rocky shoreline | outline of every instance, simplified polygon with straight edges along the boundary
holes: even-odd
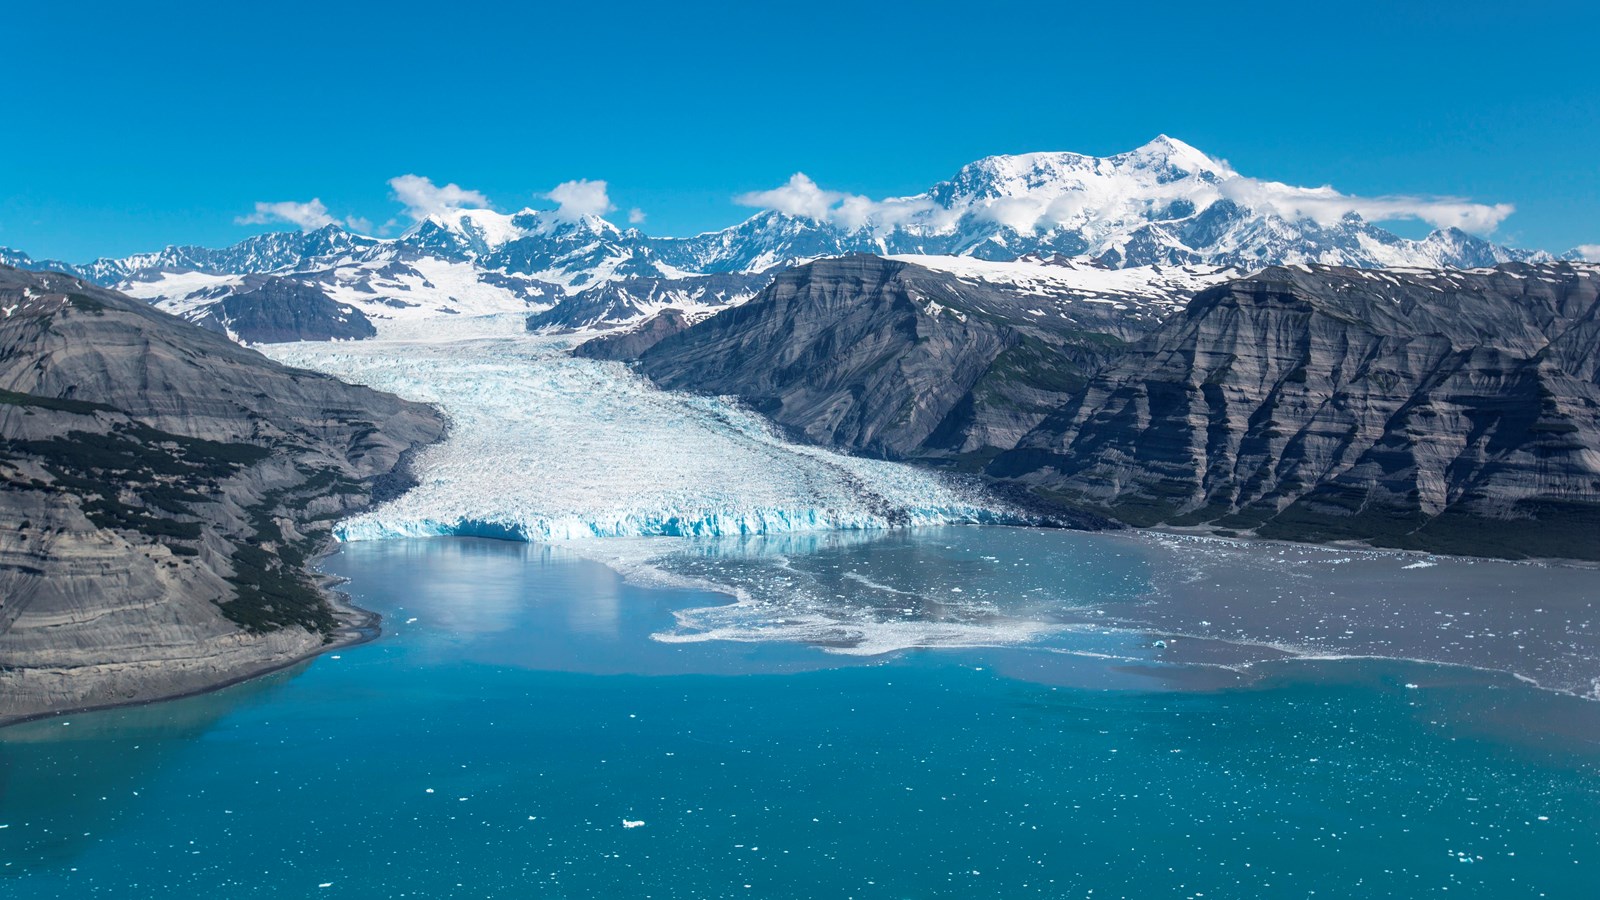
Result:
[[[394,478],[414,449],[442,438],[447,424],[434,409],[308,371],[293,369],[132,299],[61,275],[36,275],[0,267],[0,437],[0,581],[0,722],[77,709],[129,704],[214,689],[362,639],[372,620],[314,582],[310,567],[328,548],[331,525],[399,487]]]
[[[382,635],[382,618],[378,613],[363,609],[351,603],[348,594],[332,589],[331,585],[341,583],[340,579],[321,577],[317,583],[341,624],[334,632],[332,640],[294,655],[264,661],[258,666],[231,671],[217,679],[194,685],[175,686],[173,691],[164,693],[157,689],[147,691],[138,698],[55,709],[20,715],[0,715],[0,728],[59,716],[162,703],[219,691],[257,678],[286,670],[322,655],[373,641]],[[312,563],[319,562],[336,551],[336,542],[330,541],[326,549]]]

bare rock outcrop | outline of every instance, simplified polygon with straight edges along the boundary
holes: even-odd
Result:
[[[634,327],[607,332],[584,342],[573,349],[573,355],[585,358],[625,361],[636,359],[660,342],[687,329],[691,323],[681,311],[676,309],[667,309]]]
[[[71,277],[0,268],[0,721],[57,710],[152,699],[199,690],[276,667],[352,636],[361,615],[336,605],[305,571],[334,520],[368,503],[374,485],[394,477],[411,450],[441,437],[446,425],[435,410],[318,374],[284,367],[209,331]]]
[[[1089,375],[1125,345],[1117,332],[1133,327],[1131,313],[1110,314],[1104,305],[1063,303],[1061,313],[1041,314],[1032,298],[909,263],[864,254],[817,261],[785,272],[751,301],[658,341],[640,356],[639,369],[664,387],[738,396],[781,426],[810,441],[876,456],[975,465],[1010,447],[1085,384]]]
[[[1023,482],[1044,495],[1140,525],[1201,525],[1297,540],[1355,539],[1382,545],[1485,555],[1600,558],[1600,268],[1566,263],[1511,264],[1480,270],[1365,270],[1319,266],[1280,267],[1200,293],[1187,308],[1098,374],[1087,387],[989,467],[990,474]]]

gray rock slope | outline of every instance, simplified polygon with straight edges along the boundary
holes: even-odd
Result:
[[[409,450],[440,438],[446,425],[433,409],[318,374],[284,367],[209,331],[71,277],[0,268],[0,721],[56,710],[152,699],[203,689],[284,664],[349,636],[358,619],[311,582],[305,568],[335,519],[363,506],[390,485]]]
[[[873,455],[977,465],[1014,444],[1086,384],[1088,377],[1133,339],[1155,326],[1140,303],[1072,303],[1069,297],[1053,297],[1046,314],[1041,298],[876,256],[856,255],[819,261],[787,271],[753,300],[658,341],[640,355],[639,369],[664,387],[738,396],[780,425],[812,441]],[[587,352],[616,355],[603,347]]]
[[[591,328],[607,328],[650,319],[667,312],[683,315],[687,312],[702,317],[748,298],[766,285],[770,279],[763,275],[725,273],[702,276],[687,275],[674,278],[638,277],[599,283],[566,297],[549,310],[529,316],[525,325],[531,331],[563,332]]]
[[[336,302],[315,284],[295,278],[252,275],[241,279],[241,285],[220,289],[219,299],[205,305],[188,319],[197,325],[254,344],[306,341],[355,340],[373,337],[377,331],[365,314],[349,305]]]
[[[586,358],[626,361],[636,359],[660,342],[689,328],[691,324],[687,317],[678,309],[668,309],[649,319],[636,328],[614,330],[588,340],[573,349],[574,355]]]
[[[1298,540],[1358,539],[1382,545],[1489,555],[1600,558],[1600,268],[1566,263],[1512,264],[1474,271],[1366,270],[1317,266],[1277,268],[1203,292],[1182,312],[1099,373],[1087,387],[991,465],[990,474],[1019,480],[1055,499],[1139,525],[1206,525]]]

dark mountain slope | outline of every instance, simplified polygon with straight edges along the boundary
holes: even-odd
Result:
[[[621,361],[634,360],[663,340],[687,329],[690,325],[688,318],[678,309],[668,309],[632,329],[612,331],[586,341],[573,349],[574,355],[587,358]]]
[[[899,261],[857,255],[819,261],[787,271],[753,300],[657,342],[640,356],[640,370],[665,387],[739,396],[779,424],[813,441],[878,456],[932,460],[983,459],[1010,446],[1085,384],[1087,377],[1121,348],[1131,312],[1102,322],[1110,306],[1085,304],[1080,314],[1043,314],[1013,292]]]
[[[1137,524],[1210,525],[1299,540],[1358,539],[1383,545],[1482,554],[1600,558],[1600,268],[1554,263],[1468,271],[1377,271],[1327,267],[1276,268],[1199,294],[1186,309],[1095,377],[1089,386],[989,467],[992,475],[1018,479],[1053,497]]]
[[[252,275],[244,277],[241,284],[218,289],[219,299],[185,317],[201,327],[228,335],[242,342],[257,344],[302,341],[352,340],[374,337],[376,330],[365,314],[351,306],[334,301],[317,285],[300,279],[274,276]]]
[[[225,338],[71,277],[0,269],[0,719],[59,709],[147,699],[200,689],[282,664],[333,641],[352,619],[311,584],[304,567],[334,519],[362,506],[396,474],[407,451],[439,438],[445,425],[432,409],[322,375],[286,368]]]

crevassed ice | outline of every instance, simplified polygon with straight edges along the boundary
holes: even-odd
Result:
[[[613,536],[766,534],[801,531],[1006,521],[1014,517],[971,492],[929,473],[899,464],[856,458],[784,441],[759,417],[728,401],[660,390],[621,364],[572,358],[569,339],[524,334],[518,315],[441,323],[430,335],[340,344],[288,344],[265,348],[275,359],[440,406],[453,420],[447,440],[421,451],[413,466],[420,485],[405,495],[337,526],[336,535],[346,541],[443,535],[461,535],[530,540],[558,540]]]

